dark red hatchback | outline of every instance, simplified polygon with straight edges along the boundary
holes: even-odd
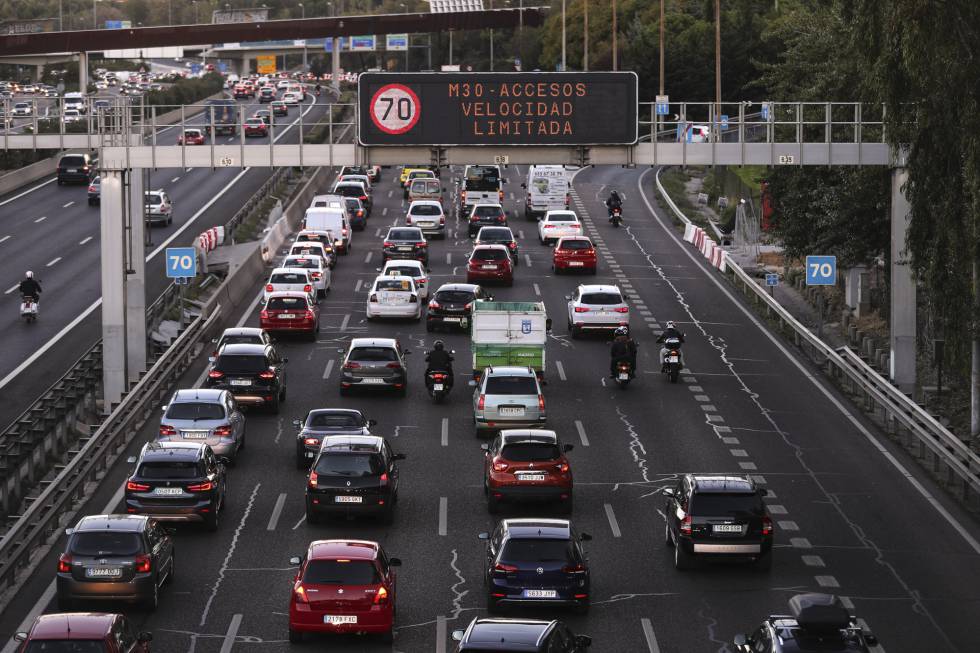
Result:
[[[152,636],[149,632],[135,633],[131,623],[124,615],[105,613],[67,613],[39,615],[35,620],[29,631],[15,634],[14,640],[22,643],[17,653],[39,653],[49,651],[70,651],[74,653],[149,653]]]

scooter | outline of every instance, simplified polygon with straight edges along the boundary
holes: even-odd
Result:
[[[24,295],[22,298],[22,302],[20,312],[21,317],[28,323],[32,323],[37,319],[38,313],[38,299],[33,296]]]
[[[609,221],[613,226],[614,228],[618,228],[623,219],[622,216],[622,211],[621,207],[615,207],[610,210]]]
[[[669,338],[664,341],[662,368],[662,372],[667,374],[668,378],[671,383],[676,383],[679,378],[679,374],[682,368],[682,362],[680,353],[681,343],[680,338]]]
[[[426,386],[430,396],[436,404],[440,404],[449,393],[452,386],[452,380],[450,376],[447,372],[436,370],[431,370],[426,372]]]
[[[621,389],[625,389],[628,385],[632,377],[632,367],[629,361],[624,360],[617,363],[615,380]]]

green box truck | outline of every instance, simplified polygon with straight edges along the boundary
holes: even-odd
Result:
[[[546,345],[549,322],[543,302],[513,302],[479,301],[474,303],[472,314],[472,365],[474,378],[478,380],[487,366],[511,366],[532,367],[541,379],[546,369]]]

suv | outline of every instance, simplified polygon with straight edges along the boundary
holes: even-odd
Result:
[[[208,444],[187,442],[155,442],[145,444],[138,458],[130,458],[129,462],[136,462],[136,469],[127,480],[125,488],[125,500],[127,512],[148,515],[162,521],[203,522],[209,530],[217,530],[220,513],[224,507],[226,484],[225,464],[228,459],[216,456]]]
[[[748,558],[754,561],[759,569],[767,571],[772,567],[773,524],[762,498],[767,491],[757,487],[752,479],[746,476],[717,474],[689,474],[684,475],[673,488],[667,488],[663,491],[667,499],[664,511],[666,515],[665,538],[667,546],[674,546],[674,564],[679,571],[691,567],[695,557]]]
[[[507,226],[507,214],[501,204],[495,204],[486,203],[474,205],[468,216],[468,235],[471,239],[477,234],[481,227],[488,226]]]
[[[490,227],[481,227],[477,234],[474,245],[495,244],[503,245],[508,248],[514,266],[516,267],[519,263],[519,245],[510,227],[502,227],[492,226]]]
[[[365,209],[364,205],[358,197],[344,197],[344,203],[350,217],[349,221],[352,229],[359,231],[363,231],[366,226],[367,213]]]
[[[96,165],[96,161],[94,157],[88,154],[68,154],[61,157],[57,166],[57,184],[60,185],[67,183],[81,183],[88,184],[95,171]]]
[[[294,420],[293,423],[299,430],[296,437],[296,465],[298,469],[308,469],[312,461],[320,450],[323,437],[330,435],[370,435],[370,427],[378,423],[374,420],[365,418],[361,411],[352,409],[328,408],[311,410],[304,420]]]
[[[590,570],[580,542],[592,540],[590,535],[576,532],[568,520],[531,518],[502,520],[492,533],[480,533],[479,538],[487,541],[485,568],[485,584],[487,588],[487,610],[492,613],[499,611],[501,605],[518,604],[555,607],[559,605],[573,607],[577,612],[586,613],[590,602]]]
[[[393,387],[402,397],[407,394],[407,376],[404,357],[412,352],[403,349],[397,340],[388,338],[353,338],[347,350],[338,350],[344,355],[340,376],[340,395],[346,395],[352,388],[375,387]]]
[[[389,524],[393,521],[395,505],[397,501],[399,474],[397,461],[405,458],[404,454],[393,453],[389,443],[381,436],[369,435],[329,435],[323,438],[319,453],[310,468],[306,491],[306,520],[311,525],[321,522],[321,514],[328,513],[347,516],[366,513],[379,515],[384,523]]]
[[[150,225],[161,222],[168,226],[172,223],[173,215],[173,205],[171,200],[165,191],[161,189],[154,191],[145,191],[145,199],[146,215]]]
[[[142,603],[151,610],[158,606],[159,589],[174,571],[174,545],[169,533],[152,518],[141,515],[94,515],[83,517],[74,528],[66,529],[67,539],[64,552],[59,556],[56,577],[58,610],[71,611],[78,600],[117,600]]]
[[[441,285],[429,301],[426,316],[426,328],[428,332],[433,332],[437,326],[454,326],[465,330],[469,329],[472,313],[473,302],[483,300],[492,301],[493,297],[485,292],[481,286],[473,284],[455,283],[450,283]]]
[[[735,650],[740,653],[801,653],[805,651],[832,651],[846,653],[867,653],[878,644],[877,637],[863,628],[858,620],[850,614],[837,597],[828,594],[809,593],[791,596],[789,603],[792,615],[771,615],[751,634],[739,634],[734,637]]]
[[[383,262],[393,259],[412,259],[419,260],[428,268],[429,258],[428,244],[421,229],[417,227],[391,227],[385,237],[383,244]]]
[[[479,652],[494,651],[498,652],[513,651],[536,653],[583,653],[592,645],[591,637],[584,635],[575,635],[565,623],[557,620],[549,621],[524,619],[474,618],[466,629],[453,631],[452,638],[457,642],[456,653],[470,651]]]
[[[594,284],[596,285],[580,285],[573,294],[567,296],[568,329],[572,338],[577,338],[585,331],[605,332],[609,333],[622,326],[628,327],[630,322],[629,308],[618,286]]]
[[[16,633],[13,640],[24,644],[17,650],[26,653],[64,651],[76,651],[88,653],[149,653],[152,636],[149,632],[136,633],[130,620],[122,614],[96,613],[69,613],[65,614],[48,614],[37,616],[28,631]]]
[[[572,509],[572,473],[565,453],[573,449],[571,444],[562,445],[554,431],[537,429],[509,429],[501,431],[492,443],[481,445],[485,452],[484,471],[484,489],[489,513],[497,513],[501,502],[512,501],[523,504],[530,501],[558,501],[564,514],[570,514]]]
[[[168,405],[164,405],[164,414],[161,420],[157,442],[188,442],[207,444],[217,456],[223,456],[232,459],[245,447],[245,418],[233,396],[228,390],[203,389],[180,389],[175,392]]]
[[[279,403],[286,400],[286,365],[288,359],[280,356],[277,350],[271,345],[243,344],[230,344],[222,346],[217,355],[215,361],[206,378],[207,387],[229,390],[239,404],[267,406],[274,413],[279,413]]]
[[[473,394],[474,423],[477,436],[509,428],[540,428],[546,424],[546,414],[544,398],[535,371],[529,367],[508,367],[488,367],[482,375]]]

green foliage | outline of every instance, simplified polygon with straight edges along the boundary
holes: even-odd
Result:
[[[144,106],[148,107],[153,106],[171,107],[198,103],[206,98],[220,92],[223,88],[224,81],[219,73],[209,73],[199,78],[179,78],[171,86],[165,86],[161,91],[149,91],[144,98]]]
[[[56,155],[58,150],[26,150],[12,149],[0,151],[0,171],[6,171],[15,170]]]

